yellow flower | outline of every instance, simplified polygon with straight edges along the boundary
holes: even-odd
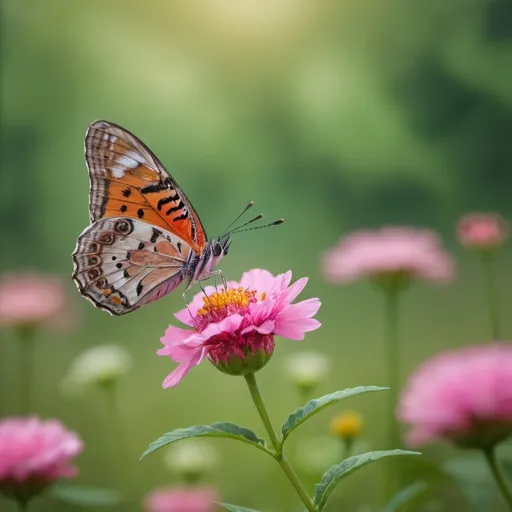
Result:
[[[363,426],[363,419],[361,415],[354,411],[345,411],[340,413],[331,420],[330,429],[333,436],[347,440],[352,440],[360,436]]]

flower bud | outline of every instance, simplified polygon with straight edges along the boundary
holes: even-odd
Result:
[[[330,427],[332,435],[340,439],[353,441],[353,440],[361,435],[363,424],[363,420],[361,415],[354,411],[345,411],[340,413],[331,420]]]
[[[214,346],[209,352],[208,357],[215,367],[224,373],[237,376],[241,376],[261,370],[268,362],[272,356],[274,350],[275,344],[273,335],[267,335],[254,332],[238,335],[222,334],[212,341]],[[229,343],[225,338],[230,337]]]
[[[488,213],[474,213],[466,215],[460,219],[457,225],[457,236],[460,243],[465,247],[479,251],[490,251],[501,247],[508,237],[509,233],[510,227],[507,221],[499,215]]]
[[[80,391],[88,387],[107,387],[113,384],[123,375],[129,372],[133,365],[132,357],[126,349],[122,346],[114,344],[107,344],[90,348],[78,355],[71,364],[70,368],[63,382],[64,391]]]
[[[306,395],[313,391],[326,377],[329,373],[330,367],[327,357],[319,352],[307,351],[293,353],[288,357],[285,363],[285,370],[291,380],[302,394]]]
[[[188,483],[195,483],[208,473],[210,473],[218,466],[219,460],[218,454],[214,447],[206,441],[202,440],[185,440],[170,447],[165,454],[164,460],[167,467],[173,472],[180,476]]]

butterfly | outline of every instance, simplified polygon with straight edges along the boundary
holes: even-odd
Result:
[[[227,253],[231,243],[231,235],[250,223],[260,219],[261,215],[209,241],[199,216],[186,195],[158,159],[141,140],[124,128],[106,121],[96,121],[90,125],[85,138],[85,154],[90,180],[89,208],[90,224],[80,235],[73,253],[74,269],[72,277],[82,295],[97,307],[115,315],[122,315],[133,311],[174,291],[182,282],[186,283],[185,293],[196,283],[223,273],[213,269]],[[227,229],[253,205],[252,201]],[[258,228],[282,223],[281,219]]]

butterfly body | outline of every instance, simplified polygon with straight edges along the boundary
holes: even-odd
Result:
[[[85,139],[85,151],[90,180],[90,192],[89,209],[91,225],[79,236],[73,256],[74,264],[73,278],[81,293],[96,306],[115,315],[126,314],[173,291],[184,281],[187,290],[197,282],[208,278],[217,273],[213,268],[226,254],[230,244],[229,235],[209,241],[198,215],[185,194],[153,153],[135,135],[112,123],[98,120],[90,126]]]

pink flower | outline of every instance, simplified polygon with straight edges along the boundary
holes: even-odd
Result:
[[[439,237],[433,231],[402,227],[385,227],[378,230],[363,230],[348,235],[340,240],[337,246],[325,253],[323,260],[323,270],[327,279],[334,282],[343,283],[363,278],[368,278],[380,284],[386,284],[390,282],[401,285],[406,283],[412,278],[419,278],[431,281],[448,282],[454,277],[454,264],[452,258],[440,245]]]
[[[45,325],[55,326],[64,323],[64,316],[66,312],[66,298],[63,286],[58,278],[36,273],[26,273],[24,274],[5,274],[0,277],[0,326],[5,326],[25,327]]]
[[[500,247],[509,235],[509,223],[499,215],[491,213],[472,213],[462,217],[457,224],[457,236],[459,241],[463,246],[474,249],[494,249]]]
[[[68,430],[57,420],[42,421],[35,417],[31,418],[8,418],[0,421],[0,490],[8,495],[27,498],[40,492],[47,486],[57,480],[64,478],[74,478],[79,471],[70,461],[83,450],[83,443],[76,434]]]
[[[165,347],[157,351],[159,355],[169,356],[180,365],[164,380],[163,388],[176,386],[193,366],[197,365],[206,357],[221,370],[232,375],[241,375],[261,369],[273,354],[275,335],[294,340],[302,340],[307,332],[320,328],[320,323],[313,318],[320,306],[319,298],[310,299],[294,304],[292,302],[306,286],[307,278],[302,278],[290,286],[292,274],[289,272],[275,276],[265,270],[254,269],[243,274],[239,283],[231,282],[227,284],[227,289],[210,287],[195,295],[188,307],[176,313],[175,317],[191,329],[169,326],[161,340]]]
[[[478,447],[492,446],[512,434],[512,344],[496,344],[475,346],[442,353],[422,364],[410,377],[407,385],[402,394],[397,414],[400,420],[412,426],[407,438],[410,445],[419,445],[440,438],[446,438],[463,446]]]
[[[218,494],[214,489],[203,487],[185,488],[173,487],[168,488],[160,488],[153,491],[146,497],[144,507],[144,512],[214,512],[215,508],[214,502],[219,500]]]

